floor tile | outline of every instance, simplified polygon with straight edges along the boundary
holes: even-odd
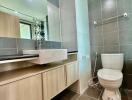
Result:
[[[127,92],[128,98],[128,100],[132,100],[132,90],[128,90]]]
[[[64,91],[52,99],[53,100],[79,100],[77,99],[81,96],[80,95],[76,93],[69,90],[66,90]]]
[[[103,91],[99,91],[96,89],[92,88],[88,88],[84,93],[84,94],[80,96],[80,95],[73,92],[69,90],[66,90],[61,93],[51,100],[102,100],[101,95],[103,94],[101,92]],[[128,100],[132,100],[132,92],[126,93],[123,89],[121,90],[122,98],[121,100]],[[127,95],[128,93],[128,97]],[[129,95],[129,99],[128,98]]]
[[[98,100],[96,99],[95,99],[86,95],[81,95],[83,96],[80,96],[78,100]]]
[[[97,99],[99,98],[101,91],[100,91],[95,88],[88,88],[83,95],[88,95],[90,97]]]
[[[124,89],[120,89],[121,94],[122,98],[122,100],[128,100],[128,97],[127,93]]]

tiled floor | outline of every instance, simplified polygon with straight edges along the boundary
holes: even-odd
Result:
[[[132,90],[128,90],[127,92],[128,96],[128,100],[132,100]]]
[[[99,97],[101,96],[101,91],[96,91],[98,90],[90,88],[86,90],[84,94],[80,96],[80,95],[68,90],[63,91],[63,92],[51,100],[103,100]],[[122,89],[122,100],[132,100],[132,99],[128,99],[126,94]]]
[[[120,89],[122,98],[122,100],[130,100],[128,98],[128,94],[127,93],[124,89]]]
[[[100,100],[98,99],[99,97],[101,92],[94,89],[89,88],[87,91],[86,90],[84,94],[80,96],[80,95],[68,90],[63,91],[63,92],[54,98],[52,99],[55,100]]]

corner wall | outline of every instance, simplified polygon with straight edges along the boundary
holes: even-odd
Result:
[[[75,4],[75,0],[60,0],[60,13],[61,29],[62,44],[63,46],[61,47],[66,48],[68,49],[68,53],[69,52],[77,51],[77,38],[76,23],[76,17]]]

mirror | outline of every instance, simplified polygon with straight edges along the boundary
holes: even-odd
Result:
[[[47,34],[48,36],[47,29],[48,26],[47,21],[48,23],[47,14],[48,16],[47,9],[47,1],[45,0],[0,0],[0,21],[2,22],[0,26],[0,36],[3,37],[11,37],[18,38],[35,39],[35,40],[42,39],[47,39]]]
[[[57,41],[61,41],[60,29],[60,25],[59,6],[59,0],[20,0],[0,0],[0,37],[6,37],[21,38],[39,40],[44,40]]]

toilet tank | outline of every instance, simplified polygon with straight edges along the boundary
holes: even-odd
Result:
[[[121,71],[123,67],[124,59],[124,54],[120,53],[122,54],[101,54],[101,56],[102,64],[103,68],[109,69],[120,70]]]

